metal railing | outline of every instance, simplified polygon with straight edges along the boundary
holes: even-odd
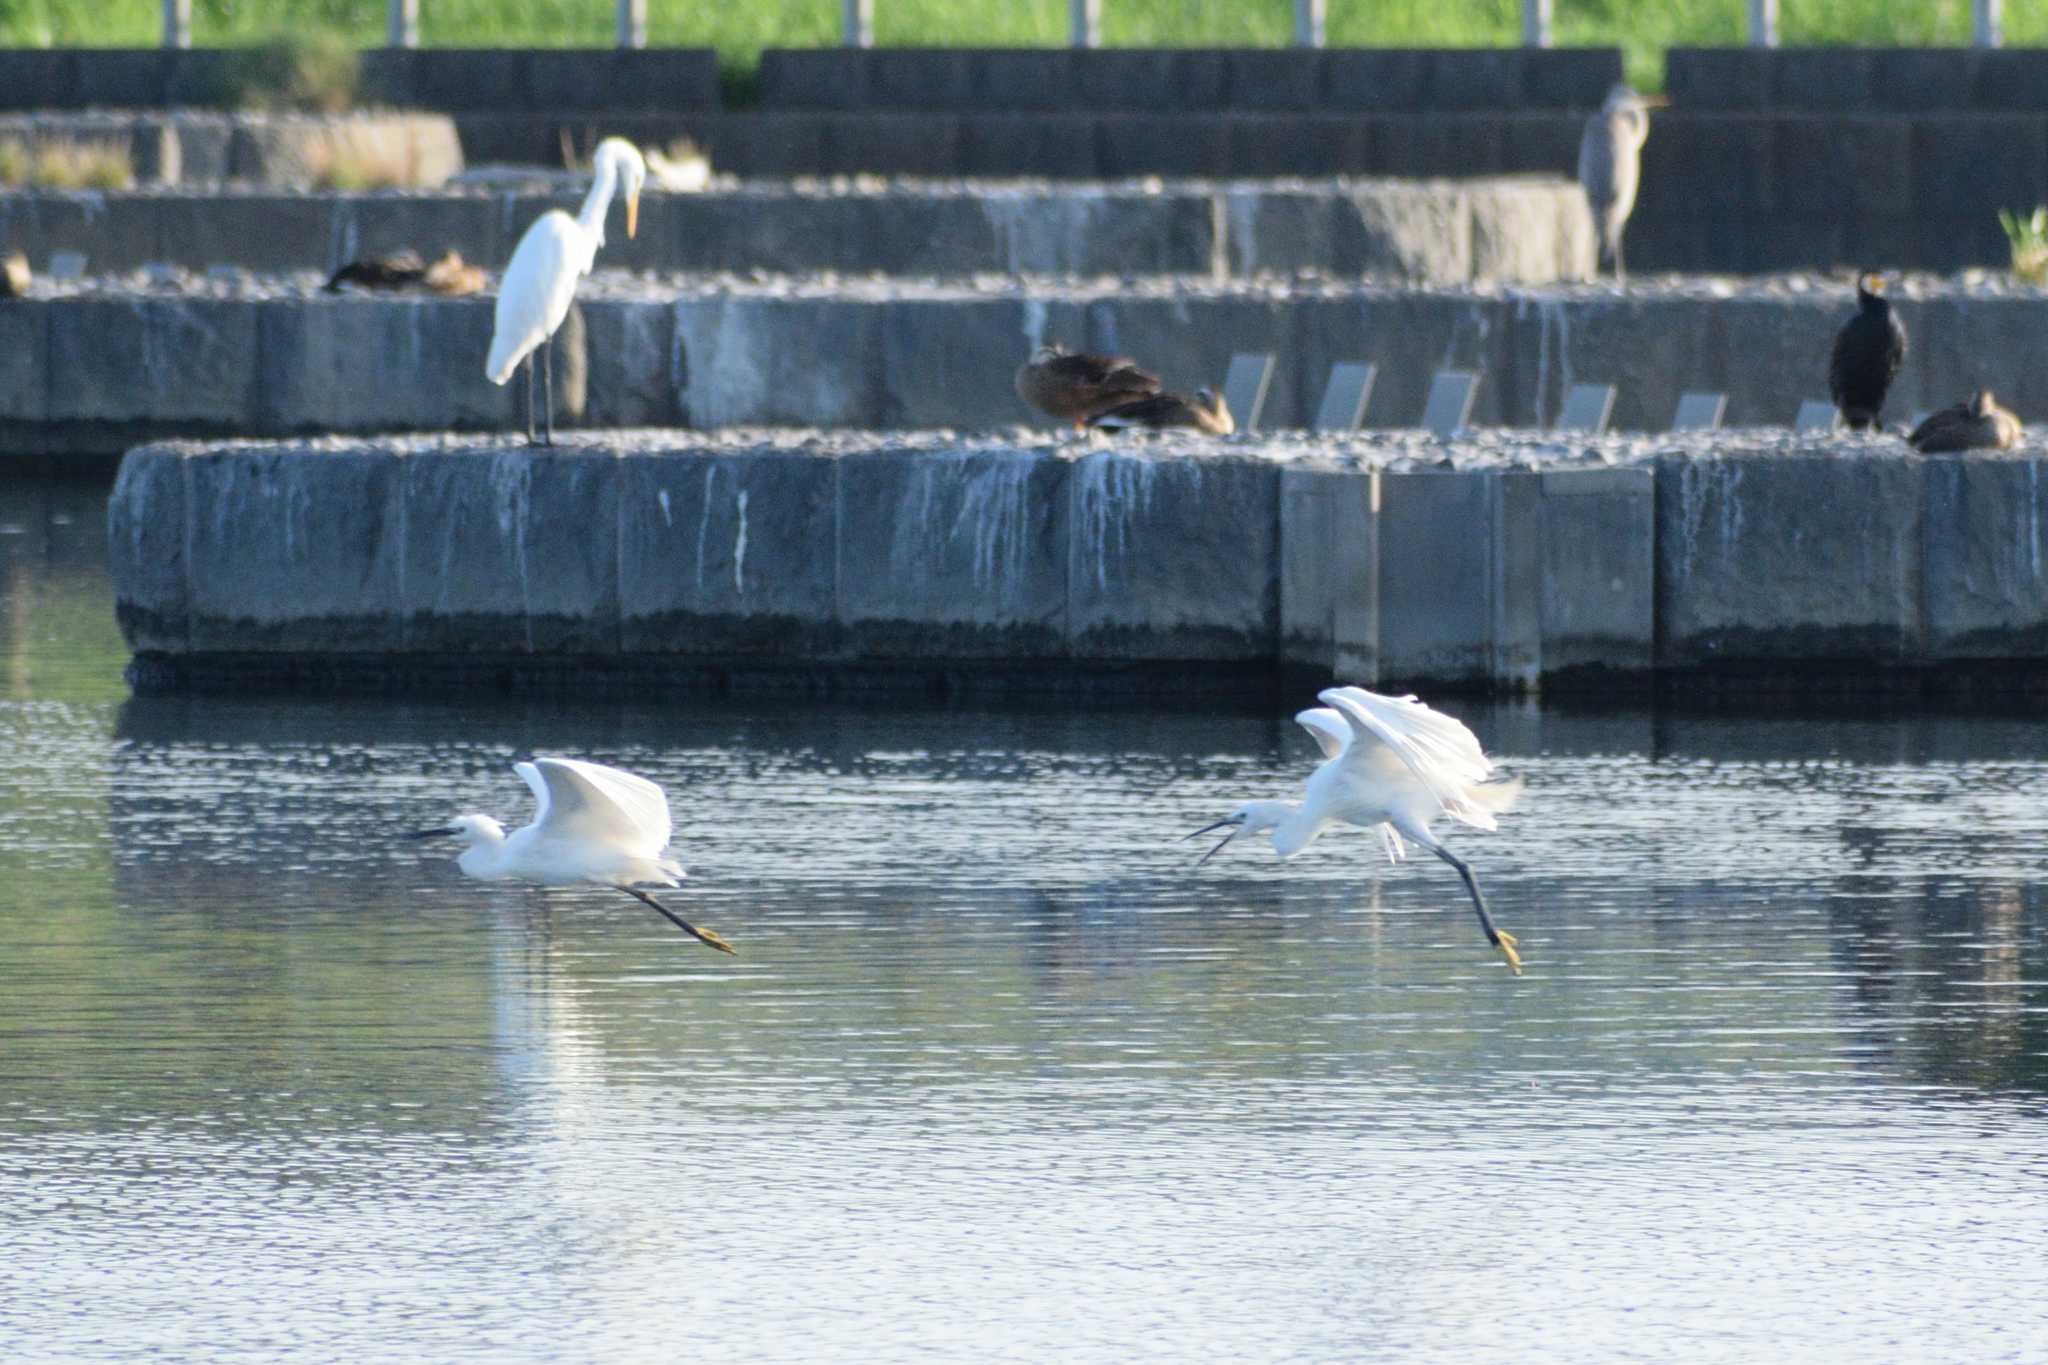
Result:
[[[386,45],[407,49],[419,45],[419,0],[387,0]],[[616,0],[615,40],[619,48],[641,48],[647,46],[647,0]],[[1318,49],[1325,44],[1326,0],[1294,0],[1294,45]],[[1101,45],[1101,0],[1069,0],[1071,46],[1092,49]],[[874,0],[843,0],[842,41],[847,47],[872,47],[874,40]],[[1552,43],[1553,0],[1520,0],[1522,46],[1549,47]],[[1993,49],[2002,45],[2002,0],[1971,0],[1971,45]],[[1770,48],[1779,44],[1779,0],[1748,0],[1748,46]],[[162,45],[167,48],[185,48],[191,45],[192,0],[162,0]]]

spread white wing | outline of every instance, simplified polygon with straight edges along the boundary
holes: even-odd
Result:
[[[1500,804],[1472,791],[1492,777],[1493,769],[1472,732],[1460,722],[1426,706],[1413,697],[1391,698],[1350,686],[1322,691],[1318,698],[1345,716],[1353,728],[1353,741],[1345,756],[1346,766],[1371,766],[1383,770],[1390,756],[1430,793],[1445,814],[1478,828],[1497,829],[1494,811]]]
[[[1350,740],[1351,727],[1340,713],[1328,708],[1312,708],[1297,713],[1295,720],[1314,738],[1326,760],[1340,757]]]
[[[561,837],[602,841],[637,857],[657,858],[669,841],[673,827],[666,798],[658,784],[622,770],[580,760],[544,757],[514,764],[515,770],[533,791],[539,806],[535,821],[538,839]]]
[[[1294,717],[1316,740],[1327,763],[1341,759],[1352,738],[1352,726],[1342,713],[1334,709],[1323,707],[1304,710]],[[1377,828],[1390,863],[1398,863],[1406,857],[1406,847],[1398,832],[1389,824],[1381,823]]]

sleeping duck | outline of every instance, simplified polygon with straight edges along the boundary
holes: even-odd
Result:
[[[1978,389],[1969,401],[1930,414],[1908,435],[1909,444],[1922,453],[1956,452],[1974,449],[2007,449],[2017,443],[2024,430],[2015,414],[1997,404],[1990,389]]]
[[[1191,397],[1170,393],[1158,393],[1120,405],[1092,418],[1091,425],[1107,429],[1147,428],[1151,429],[1190,428],[1212,435],[1229,435],[1235,431],[1234,420],[1222,396],[1209,388],[1201,388]]]
[[[1040,346],[1017,370],[1014,383],[1018,396],[1031,406],[1051,416],[1074,423],[1077,428],[1090,419],[1120,405],[1159,391],[1161,382],[1126,358],[1070,351],[1056,342]]]

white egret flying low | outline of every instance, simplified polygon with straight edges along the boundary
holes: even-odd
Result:
[[[1397,698],[1340,686],[1318,694],[1325,707],[1303,711],[1295,717],[1317,741],[1326,759],[1308,778],[1303,802],[1255,801],[1239,806],[1230,816],[1184,837],[1190,839],[1228,826],[1231,832],[1199,861],[1205,862],[1236,839],[1266,834],[1282,860],[1295,855],[1335,824],[1380,830],[1390,862],[1405,858],[1404,837],[1437,855],[1459,873],[1472,897],[1483,931],[1518,976],[1522,971],[1515,938],[1495,926],[1470,868],[1432,836],[1430,825],[1443,816],[1487,831],[1497,828],[1495,814],[1510,807],[1522,788],[1520,780],[1495,780],[1493,767],[1468,727],[1409,696]]]
[[[639,150],[622,138],[606,138],[595,150],[593,183],[576,217],[556,208],[543,213],[523,234],[502,277],[496,302],[494,331],[485,371],[492,384],[505,385],[523,360],[527,365],[526,405],[529,442],[552,445],[552,337],[568,314],[579,278],[591,270],[596,252],[604,243],[604,223],[613,194],[623,181],[628,238],[636,232],[638,199],[647,170]],[[534,435],[534,351],[540,350],[543,375],[542,435]]]
[[[535,796],[539,807],[533,823],[508,834],[497,820],[482,814],[466,814],[441,827],[415,832],[407,837],[452,836],[465,845],[457,863],[466,876],[482,880],[516,879],[548,886],[594,884],[614,887],[640,900],[707,945],[733,955],[737,951],[715,933],[694,926],[636,887],[643,885],[675,887],[686,874],[678,863],[662,857],[673,827],[665,795],[657,784],[625,771],[580,760],[542,757],[513,765]]]

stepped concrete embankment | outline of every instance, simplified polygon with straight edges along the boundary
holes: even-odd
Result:
[[[1042,339],[1135,355],[1176,388],[1219,383],[1234,352],[1272,352],[1279,358],[1262,426],[1269,430],[1307,426],[1334,362],[1365,359],[1380,367],[1365,421],[1376,428],[1416,423],[1434,370],[1453,365],[1480,371],[1475,425],[1538,427],[1553,420],[1572,381],[1618,384],[1617,428],[1661,430],[1686,389],[1725,391],[1731,426],[1786,423],[1803,399],[1824,395],[1831,338],[1852,308],[1846,283],[1688,281],[1616,291],[1610,286],[1417,290],[1341,281],[934,281],[633,276],[600,271],[582,287],[588,401],[569,418],[596,426],[782,425],[882,429],[991,429],[1034,420],[1012,392],[1013,368]],[[327,295],[306,277],[39,286],[30,298],[0,303],[0,452],[114,451],[159,434],[283,435],[513,427],[519,386],[492,387],[480,373],[493,318],[491,300]],[[1914,339],[1887,413],[1897,421],[1989,385],[2025,417],[2048,410],[2048,373],[2035,363],[2034,339],[2048,332],[2048,293],[1908,280],[1897,303]]]
[[[1766,432],[1570,442],[1519,432],[1444,443],[1420,436],[1055,442],[1032,436],[647,431],[577,434],[552,452],[452,436],[276,443],[163,443],[129,452],[109,505],[118,614],[145,688],[508,685],[535,678],[679,687],[832,686],[834,678],[958,677],[989,688],[1056,688],[1129,670],[1181,666],[1194,685],[1293,671],[1366,683],[1567,688],[1705,668],[1924,670],[1998,660],[2025,676],[2048,669],[2048,565],[2041,554],[2046,450],[1997,457],[1921,459],[1878,437],[1812,441]]]
[[[49,147],[84,144],[110,147],[125,152],[135,181],[177,187],[233,181],[269,187],[317,185],[357,177],[356,182],[438,187],[464,168],[462,148],[453,120],[444,115],[380,111],[333,114],[198,111],[98,110],[87,112],[0,113],[0,145],[13,144],[33,156]],[[32,242],[10,240],[7,205],[38,196],[13,192],[0,198],[0,247],[31,250]],[[118,192],[90,191],[77,195],[89,209],[126,196]],[[0,73],[4,73],[6,53],[0,51]],[[90,250],[84,244],[59,249]]]
[[[605,246],[606,265],[623,269],[797,273],[823,271],[934,276],[983,274],[1288,276],[1300,270],[1427,284],[1577,280],[1592,276],[1596,243],[1578,186],[1555,176],[1502,176],[1466,180],[1360,180],[1059,184],[1043,181],[886,181],[874,178],[787,182],[719,181],[702,193],[644,195],[636,237],[614,233]],[[0,196],[0,247],[24,252],[38,266],[59,250],[84,254],[95,274],[115,274],[159,263],[191,269],[330,270],[347,261],[409,248],[429,257],[452,248],[470,262],[494,266],[506,260],[526,227],[549,208],[575,209],[584,186],[570,190],[321,193],[25,192]]]

